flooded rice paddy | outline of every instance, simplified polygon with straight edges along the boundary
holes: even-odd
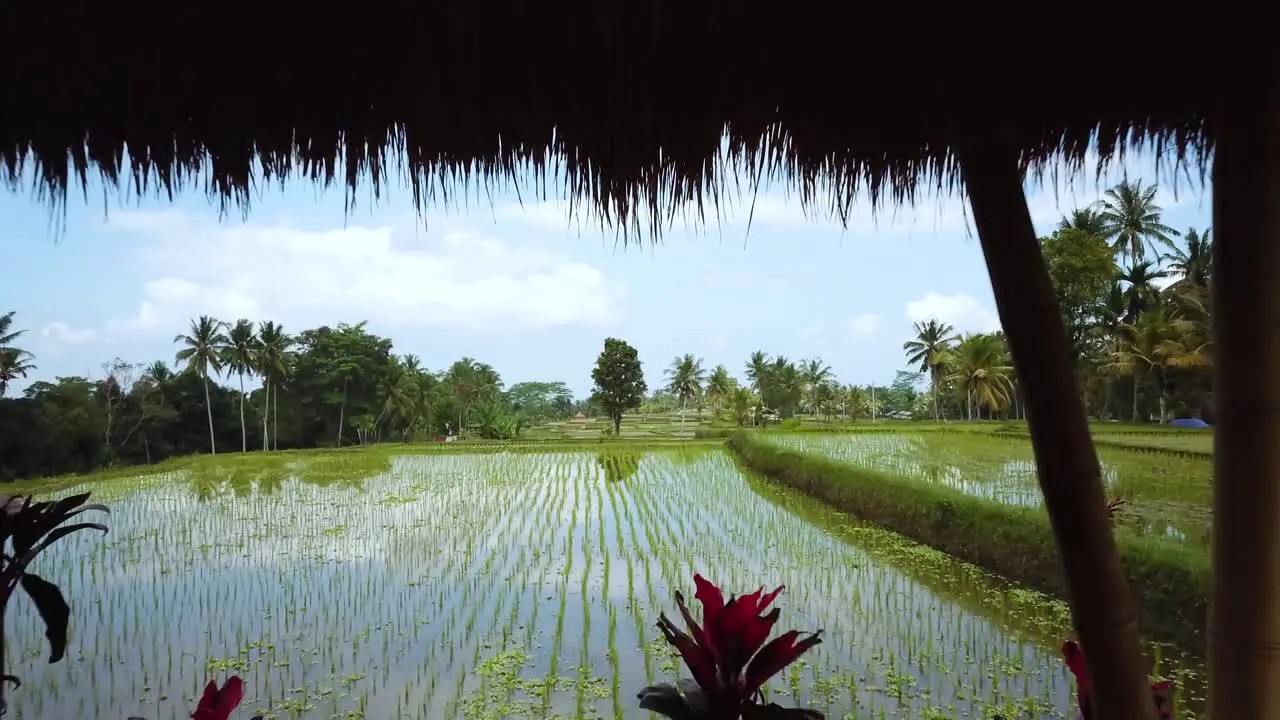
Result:
[[[768,441],[790,449],[816,453],[829,458],[916,481],[945,485],[961,492],[999,502],[1034,507],[1042,503],[1030,440],[990,436],[979,432],[927,432],[808,433],[768,435]],[[1117,521],[1131,531],[1162,536],[1172,541],[1207,547],[1209,543],[1212,465],[1212,458],[1158,451],[1174,440],[1157,435],[1148,449],[1138,449],[1139,440],[1129,437],[1134,449],[1105,446],[1098,447],[1107,494],[1126,498],[1130,503]],[[1152,436],[1142,436],[1142,443]]]
[[[1067,712],[1072,688],[1055,648],[1068,623],[1062,604],[999,583],[968,565],[853,521],[740,472],[729,455],[716,451],[618,454],[559,453],[389,456],[339,452],[323,463],[218,458],[193,470],[98,483],[88,488],[112,507],[110,535],[76,534],[38,559],[35,570],[63,586],[72,606],[72,636],[66,661],[45,665],[42,633],[26,599],[14,601],[9,621],[10,668],[25,684],[9,694],[13,718],[186,718],[204,681],[237,672],[248,685],[238,718],[260,712],[274,718],[642,718],[634,694],[648,683],[676,678],[683,670],[654,627],[659,612],[674,608],[673,591],[691,592],[694,571],[738,592],[785,583],[779,628],[825,629],[824,642],[768,685],[770,700],[814,706],[833,718],[1058,718]],[[1195,717],[1200,669],[1184,657],[1156,648],[1160,672],[1178,682],[1185,717]]]

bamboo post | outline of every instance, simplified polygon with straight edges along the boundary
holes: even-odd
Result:
[[[1213,572],[1208,641],[1210,718],[1280,718],[1280,436],[1280,249],[1280,85],[1271,69],[1240,85],[1234,77],[1223,86],[1227,93],[1218,118],[1213,175],[1213,307],[1215,438],[1212,543]]]
[[[1089,659],[1094,681],[1094,709],[1098,720],[1155,720],[1146,668],[1140,656],[1136,607],[1113,539],[1098,461],[1082,404],[1074,355],[1027,207],[1017,149],[993,134],[956,150],[991,281],[999,315],[1020,383],[1043,495],[1063,564],[1073,621]]]

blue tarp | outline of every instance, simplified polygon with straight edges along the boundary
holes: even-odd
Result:
[[[1211,426],[1203,420],[1198,418],[1183,418],[1181,419],[1176,419],[1169,422],[1171,426],[1183,428],[1207,428]]]

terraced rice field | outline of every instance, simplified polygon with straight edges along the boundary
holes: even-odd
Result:
[[[658,612],[674,609],[673,591],[690,593],[695,570],[737,592],[785,583],[779,628],[825,629],[824,642],[768,685],[771,700],[815,706],[832,718],[1057,718],[1067,713],[1072,689],[1055,647],[1067,627],[1063,605],[995,581],[940,554],[848,520],[742,474],[727,453],[716,451],[619,455],[566,452],[381,457],[346,452],[325,463],[259,466],[251,459],[219,458],[201,469],[97,483],[94,498],[112,506],[110,535],[76,534],[40,558],[35,569],[64,587],[73,609],[69,657],[57,666],[42,663],[43,639],[28,602],[15,602],[9,622],[10,669],[25,680],[9,697],[15,718],[185,718],[205,680],[238,672],[248,684],[239,719],[258,711],[275,718],[642,718],[634,694],[647,683],[677,678],[683,670],[654,627]],[[1199,666],[1166,654],[1158,669],[1178,682],[1184,718],[1199,708]]]
[[[1031,445],[1028,439],[997,437],[971,432],[817,433],[767,435],[768,441],[787,448],[814,453],[862,467],[919,482],[941,484],[961,492],[1004,503],[1038,507],[1042,502]],[[1212,459],[1177,453],[1099,446],[1099,455],[1109,495],[1125,497],[1130,503],[1119,522],[1132,531],[1163,536],[1171,540],[1208,547],[1210,522]]]

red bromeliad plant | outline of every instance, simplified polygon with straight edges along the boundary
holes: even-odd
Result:
[[[762,588],[748,595],[732,597],[726,602],[720,589],[699,575],[695,575],[696,597],[703,606],[702,626],[691,617],[681,593],[675,595],[677,606],[690,633],[682,632],[662,613],[657,625],[670,644],[678,650],[693,679],[679,681],[679,687],[664,683],[644,688],[638,695],[640,707],[676,720],[822,720],[823,715],[815,710],[783,707],[776,704],[761,704],[761,689],[766,681],[820,642],[821,630],[805,635],[793,629],[765,643],[780,614],[779,608],[765,612],[784,586],[764,594]]]
[[[192,720],[229,720],[232,713],[244,698],[244,683],[238,676],[231,676],[221,688],[212,680],[207,684],[196,709],[191,716]],[[250,720],[263,720],[262,716],[255,716]],[[127,720],[144,720],[137,717],[131,717]]]
[[[1075,678],[1077,687],[1077,698],[1079,709],[1078,720],[1091,720],[1093,716],[1092,699],[1092,677],[1086,656],[1078,643],[1073,640],[1067,640],[1062,643],[1061,649],[1066,665]],[[1172,687],[1169,681],[1161,681],[1150,684],[1151,692],[1159,720],[1172,720]]]

